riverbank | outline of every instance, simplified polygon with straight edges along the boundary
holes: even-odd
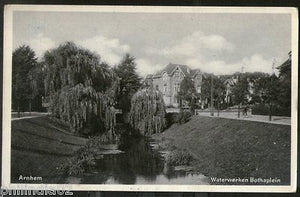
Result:
[[[75,152],[87,142],[87,139],[75,135],[70,132],[68,126],[57,120],[50,118],[50,116],[44,116],[40,117],[37,117],[12,121],[11,138],[11,172],[12,182],[24,182],[28,183],[28,181],[19,180],[20,175],[25,176],[42,177],[42,179],[34,183],[46,182],[44,181],[56,183],[59,181],[55,176],[58,172],[57,167],[68,160]],[[53,177],[49,177],[50,174]]]
[[[188,151],[196,160],[193,165],[198,171],[208,177],[224,178],[227,179],[234,178],[249,179],[252,177],[266,179],[280,179],[279,182],[268,184],[275,184],[284,185],[289,184],[290,178],[290,155],[291,133],[291,127],[287,125],[278,125],[265,123],[221,118],[215,118],[200,116],[195,116],[188,122],[181,125],[173,125],[162,133],[152,135],[152,137],[163,149],[176,149]],[[225,183],[215,182],[211,184],[252,184],[250,183],[244,183],[240,182],[236,183]],[[265,184],[263,183],[255,183],[258,184]]]

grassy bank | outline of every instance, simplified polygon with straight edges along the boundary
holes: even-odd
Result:
[[[198,171],[209,177],[232,178],[248,178],[252,177],[259,178],[276,178],[281,180],[280,184],[289,184],[290,174],[290,145],[291,141],[290,137],[291,130],[290,126],[238,120],[219,118],[215,118],[199,116],[195,116],[188,122],[181,125],[173,125],[162,133],[153,135],[153,138],[163,147],[167,149],[176,147],[182,150],[187,150],[197,160],[196,165]]]
[[[59,121],[53,119],[48,116],[34,118],[12,121],[11,140],[12,151],[11,156],[11,170],[12,182],[19,182],[18,179],[20,175],[25,176],[43,176],[43,181],[54,181],[51,176],[55,177],[55,174],[59,172],[55,169],[73,155],[73,153],[86,143],[87,139],[77,136],[75,136],[69,132],[69,128]]]

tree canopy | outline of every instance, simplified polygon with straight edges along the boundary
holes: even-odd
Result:
[[[119,82],[117,76],[109,68],[107,64],[100,62],[100,57],[86,49],[81,48],[70,42],[66,42],[58,47],[45,53],[44,57],[46,73],[45,80],[45,88],[46,94],[50,99],[50,108],[49,108],[53,115],[69,123],[73,131],[86,133],[95,132],[114,131],[115,118],[113,105],[115,101],[114,99],[119,86]]]
[[[190,76],[187,76],[181,81],[180,86],[180,92],[179,90],[178,96],[180,100],[180,107],[184,107],[186,105],[190,107],[192,112],[195,108],[196,106],[196,100],[199,96],[198,94],[197,96],[196,89],[194,83],[191,78]]]
[[[211,97],[211,87],[213,84],[213,100],[216,101],[218,106],[219,106],[219,103],[225,99],[225,91],[226,87],[224,82],[226,78],[222,77],[223,76],[218,77],[214,75],[210,74],[212,75],[205,75],[207,76],[203,77],[202,86],[201,97],[202,95],[202,100],[207,100],[209,104],[210,103]]]
[[[247,76],[241,74],[238,78],[238,79],[235,85],[233,86],[232,93],[234,97],[234,100],[235,104],[239,105],[242,104],[246,104],[248,101],[247,97],[249,94],[249,85]]]
[[[287,110],[287,114],[290,114],[291,110],[291,88],[292,84],[291,79],[291,60],[287,60],[283,65],[278,68],[279,70],[279,83],[280,81],[279,88],[279,100],[278,100],[280,105]]]
[[[118,108],[122,109],[123,113],[128,113],[130,110],[131,106],[131,99],[134,93],[138,92],[137,91],[141,86],[140,79],[137,73],[136,72],[136,66],[135,59],[134,57],[129,55],[130,54],[126,54],[123,58],[121,62],[113,69],[115,73],[116,73],[120,80],[120,87],[117,96],[118,103],[117,104]]]
[[[133,95],[131,103],[130,118],[130,123],[133,128],[138,130],[144,135],[150,135],[154,133],[158,133],[162,132],[166,125],[165,114],[165,107],[162,94],[157,90],[156,90],[151,87],[142,89]]]
[[[33,79],[31,76],[32,70],[36,67],[37,63],[37,59],[35,53],[29,46],[23,45],[18,48],[13,52],[12,61],[12,107],[16,109],[18,107],[18,111],[23,110],[27,110],[31,107],[28,108],[27,106],[36,95],[32,93],[35,92],[33,84]]]

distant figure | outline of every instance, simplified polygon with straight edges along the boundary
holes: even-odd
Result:
[[[243,115],[247,115],[248,107],[249,106],[246,106],[243,111]]]

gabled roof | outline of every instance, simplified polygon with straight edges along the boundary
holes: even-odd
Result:
[[[281,69],[289,67],[291,67],[291,58],[292,52],[291,50],[288,54],[288,59],[281,64],[277,67],[275,68],[280,69]]]
[[[169,76],[173,74],[172,73],[177,69],[175,68],[179,68],[182,71],[185,76],[189,76],[187,75],[193,76],[199,71],[201,70],[197,69],[191,70],[188,66],[180,64],[177,64],[169,63],[166,67],[155,74],[154,73],[153,77],[159,77],[163,75],[163,73],[167,73]]]
[[[154,76],[152,74],[148,74],[146,77],[146,79],[152,78]]]
[[[190,73],[192,77],[195,77],[195,75],[201,72],[200,69],[193,69],[193,71],[192,69]]]
[[[280,69],[284,67],[291,67],[291,60],[289,59],[287,60],[279,66],[278,65],[277,69]]]

